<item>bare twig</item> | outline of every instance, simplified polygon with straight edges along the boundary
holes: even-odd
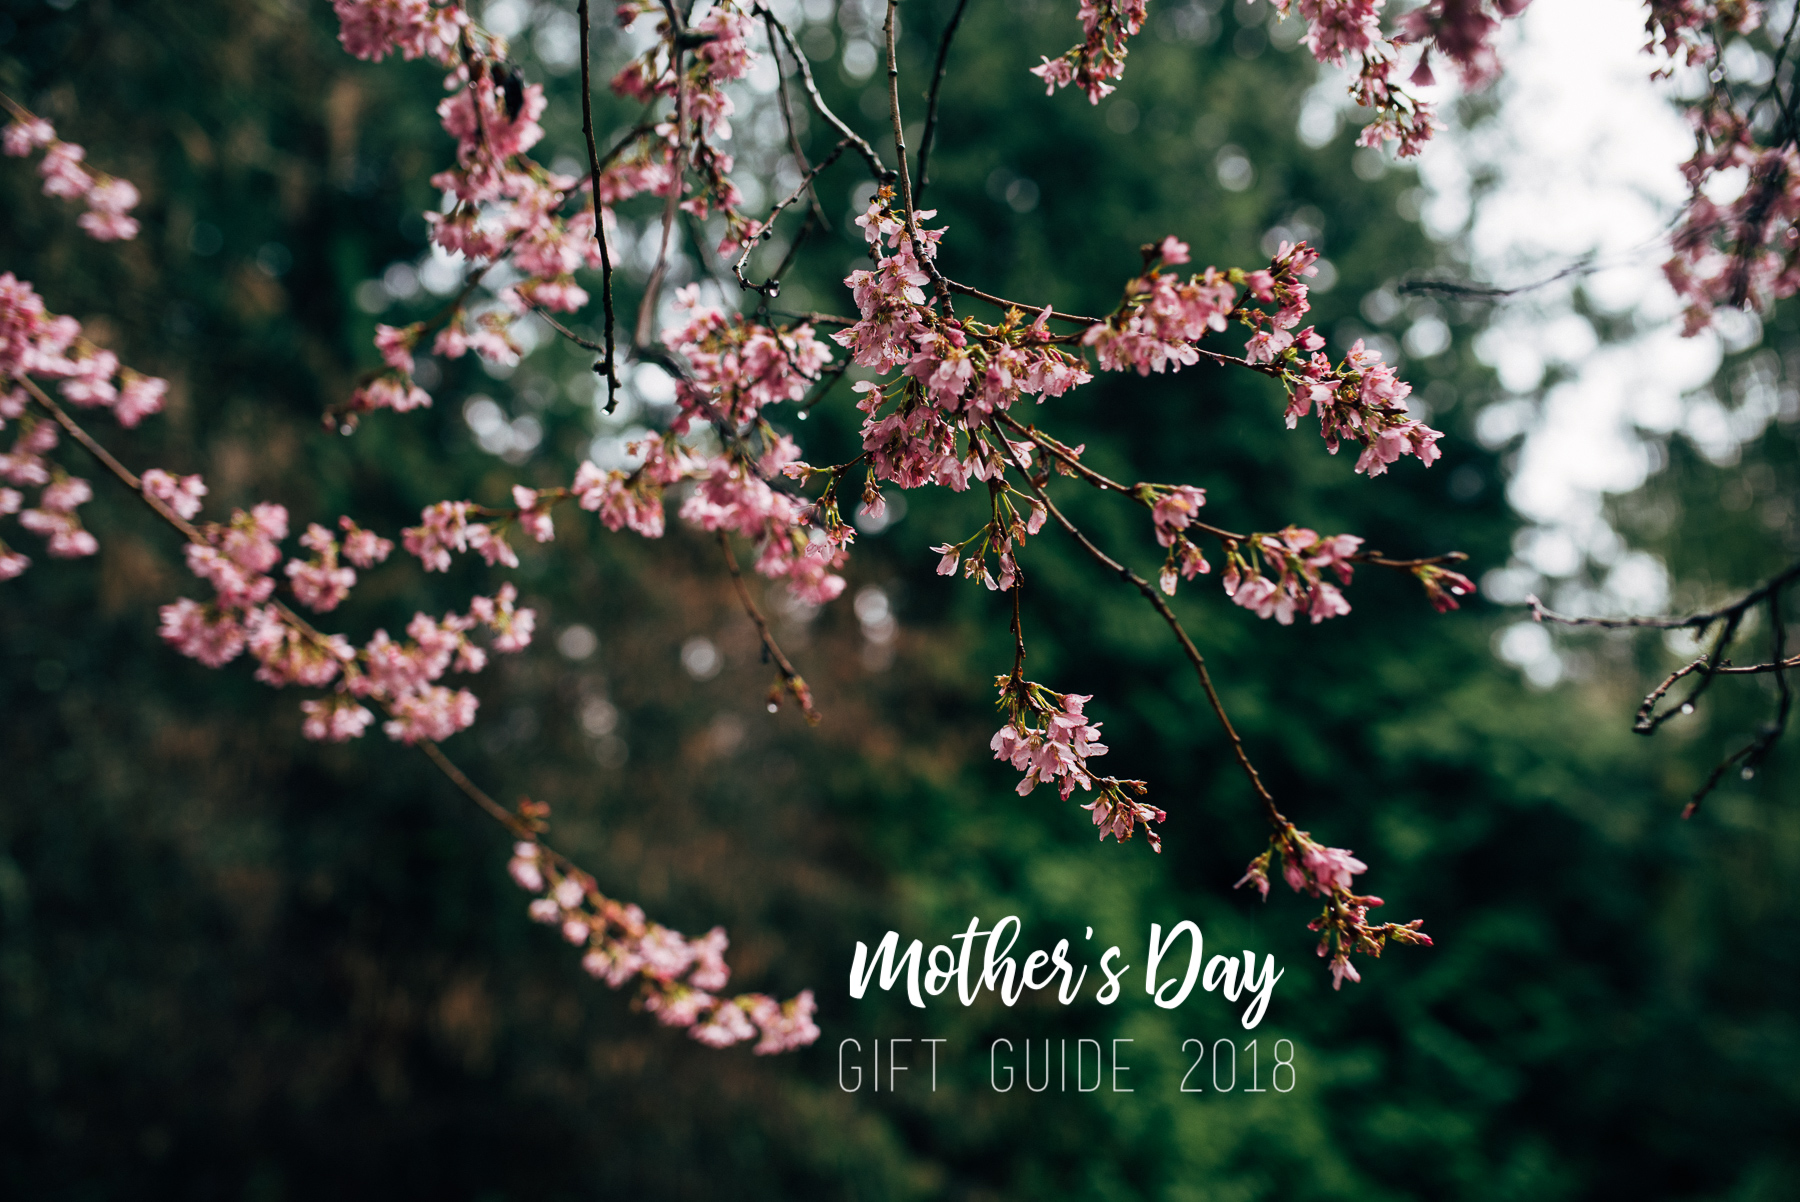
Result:
[[[766,659],[773,661],[780,675],[779,683],[770,691],[770,710],[777,708],[780,694],[786,692],[795,698],[809,724],[817,724],[822,718],[813,705],[809,687],[776,642],[768,623],[751,596],[731,546],[728,533],[720,529],[717,536],[734,588],[746,613],[757,629]]]
[[[935,139],[940,89],[946,74],[948,53],[969,0],[957,0],[957,4],[940,40],[933,80],[929,91],[927,115],[921,136],[918,154],[918,196],[921,201],[924,193],[930,182],[927,170],[928,160]]]
[[[1739,617],[1793,582],[1800,579],[1800,561],[1725,607],[1680,618],[1630,617],[1612,618],[1561,615],[1551,610],[1533,595],[1525,600],[1537,620],[1572,626],[1589,626],[1610,629],[1691,629],[1702,630],[1734,615]]]
[[[751,283],[743,272],[755,247],[771,235],[774,223],[782,212],[789,206],[810,193],[814,177],[834,163],[851,144],[848,139],[840,141],[828,155],[806,173],[797,189],[774,206],[756,238],[746,240],[742,252],[731,269],[743,290],[754,291],[766,298],[773,298],[779,294],[781,268],[761,285]]]
[[[1727,605],[1683,618],[1605,618],[1562,615],[1550,610],[1534,595],[1526,599],[1536,619],[1565,625],[1617,629],[1693,630],[1703,635],[1715,625],[1721,627],[1710,651],[1672,672],[1646,696],[1634,717],[1632,731],[1650,736],[1672,717],[1694,713],[1697,701],[1720,675],[1775,674],[1778,694],[1775,713],[1750,742],[1720,760],[1681,812],[1684,818],[1691,817],[1732,766],[1742,763],[1746,778],[1765,759],[1788,726],[1793,696],[1786,672],[1800,668],[1800,655],[1788,656],[1782,592],[1800,578],[1799,562]],[[1766,604],[1771,619],[1773,655],[1767,663],[1733,667],[1724,655],[1751,611]],[[1666,695],[1681,680],[1697,673],[1700,678],[1677,705],[1658,710]]]
[[[948,284],[926,251],[918,232],[914,198],[907,160],[907,151],[899,101],[896,41],[896,19],[898,0],[888,0],[884,32],[887,53],[890,117],[894,138],[903,206],[903,219],[916,261],[931,279],[946,318],[954,315]]]
[[[615,319],[612,290],[613,269],[606,237],[600,196],[602,165],[595,142],[590,75],[591,53],[589,0],[577,0],[580,41],[583,130],[590,162],[590,179],[595,227],[594,236],[598,243],[602,261],[602,294],[605,334],[604,361],[594,366],[608,384],[607,412],[611,412],[616,405],[620,385],[616,371],[615,340]],[[612,153],[618,154],[628,142],[622,140]],[[635,140],[637,131],[628,137]]]
[[[777,69],[779,105],[796,168],[805,176],[809,172],[809,166],[798,136],[777,32],[772,14],[763,13],[771,54]],[[808,175],[807,180],[811,216],[821,225],[829,231],[830,225]]]
[[[1035,307],[1008,300],[946,278],[944,282],[950,291],[975,298],[1004,309],[1017,309],[1022,312],[1033,313],[1042,312],[1043,305]],[[1061,321],[1089,326],[1100,324],[1100,319],[1069,314],[1051,310],[1050,318]]]
[[[753,12],[773,25],[799,67],[806,90],[814,108],[844,138],[849,139],[867,164],[873,178],[880,184],[891,183],[896,177],[895,172],[887,168],[871,145],[835,114],[825,102],[813,78],[807,58],[798,46],[791,32],[761,0],[757,0]]]

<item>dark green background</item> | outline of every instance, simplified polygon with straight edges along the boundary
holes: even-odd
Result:
[[[1154,613],[1049,529],[1027,548],[1029,674],[1056,689],[1094,693],[1117,773],[1147,778],[1168,815],[1165,852],[1093,841],[1085,814],[987,760],[992,677],[1011,663],[1001,600],[931,573],[930,545],[978,523],[975,498],[916,494],[904,521],[856,545],[850,587],[884,586],[902,623],[893,666],[869,669],[847,600],[786,633],[827,717],[816,731],[762,708],[768,678],[708,541],[679,528],[652,544],[571,512],[514,574],[546,636],[478,678],[482,720],[447,750],[496,795],[550,800],[558,837],[614,894],[691,933],[724,922],[738,985],[820,994],[821,1043],[780,1059],[702,1049],[589,980],[503,875],[506,839],[415,754],[376,737],[340,749],[301,741],[296,698],[180,658],[156,641],[154,606],[197,591],[170,533],[66,448],[62,462],[96,481],[97,559],[38,565],[0,594],[0,1191],[17,1198],[1603,1198],[1792,1197],[1800,1073],[1791,889],[1799,863],[1791,737],[1753,783],[1732,780],[1693,823],[1674,816],[1716,755],[1754,726],[1769,693],[1745,683],[1654,743],[1627,734],[1630,708],[1671,657],[1655,640],[1576,640],[1581,679],[1536,693],[1490,654],[1493,632],[1519,616],[1483,602],[1439,618],[1406,580],[1359,572],[1351,615],[1315,629],[1258,622],[1202,580],[1177,601],[1287,812],[1325,841],[1357,850],[1393,918],[1425,917],[1436,949],[1397,949],[1336,995],[1304,929],[1310,906],[1279,885],[1266,905],[1229,887],[1266,835],[1193,680]],[[145,191],[143,237],[120,247],[87,243],[23,161],[0,161],[0,259],[136,366],[172,379],[169,412],[132,433],[93,423],[127,463],[206,473],[210,510],[273,498],[307,521],[349,512],[391,535],[429,502],[567,481],[595,432],[578,353],[546,349],[502,383],[454,363],[426,413],[375,416],[351,439],[322,432],[317,417],[374,359],[355,286],[422,252],[426,178],[450,153],[432,114],[440,72],[425,64],[358,65],[337,47],[327,5],[245,0],[19,1],[0,14],[0,83]],[[928,203],[944,209],[946,270],[997,292],[1091,312],[1110,308],[1142,242],[1176,232],[1203,262],[1255,264],[1264,230],[1311,205],[1340,281],[1316,306],[1338,349],[1367,327],[1357,302],[1385,282],[1442,264],[1445,252],[1396,211],[1411,173],[1354,174],[1349,131],[1315,151],[1292,134],[1313,67],[1225,8],[1154,11],[1119,96],[1094,109],[1072,92],[1047,100],[1023,70],[1077,36],[1072,4],[973,0],[954,53]],[[1407,367],[1447,431],[1444,462],[1369,481],[1280,420],[1282,399],[1268,381],[1196,368],[1171,378],[1108,377],[1044,408],[1043,419],[1114,477],[1204,484],[1210,518],[1235,527],[1353,530],[1394,554],[1466,549],[1476,572],[1505,563],[1518,521],[1502,500],[1504,459],[1473,441],[1473,414],[1496,389],[1467,346],[1483,314],[1462,311],[1451,352]],[[893,927],[929,942],[1015,912],[1032,948],[1094,928],[1139,969],[1119,1005],[909,1006],[844,990],[850,948]],[[1624,529],[1666,555],[1695,598],[1753,582],[1792,554],[1793,429],[1776,426],[1728,473],[1672,442],[1669,469],[1619,513]],[[1148,1006],[1139,976],[1148,924],[1199,921],[1213,950],[1255,947],[1287,969],[1258,1038],[1296,1041],[1299,1087],[1290,1093],[1179,1095],[1182,1039],[1239,1037],[1235,1008],[1207,995],[1170,1014]],[[983,1049],[994,1037],[1133,1039],[1133,1094],[992,1093]],[[369,576],[335,620],[357,638],[495,586],[478,562],[429,579],[405,558]],[[918,1067],[893,1095],[837,1089],[840,1038],[947,1037],[936,1095]],[[858,253],[847,164],[823,182],[833,225],[799,275],[819,308],[849,307],[836,281]],[[476,448],[460,407],[476,391],[544,421],[544,444],[518,468]],[[1064,486],[1073,516],[1146,573],[1157,557],[1141,514]],[[910,115],[947,3],[911,0],[901,49]],[[578,149],[573,75],[544,72],[522,38],[521,60],[551,87],[550,154]],[[846,391],[804,428],[815,463],[855,445]],[[822,58],[826,92],[872,138],[880,105]],[[598,697],[617,705],[626,756],[584,734],[579,713]],[[724,650],[724,674],[695,683],[677,654],[697,634]],[[1256,183],[1229,193],[1213,169],[1223,143],[1248,149]],[[574,621],[599,632],[599,654],[571,665],[550,637]],[[1022,176],[1041,200],[1020,214],[1003,197]],[[635,116],[603,97],[603,132]],[[1800,346],[1782,313],[1768,345]],[[426,317],[428,296],[384,320]]]

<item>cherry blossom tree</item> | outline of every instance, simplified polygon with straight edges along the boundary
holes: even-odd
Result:
[[[774,669],[767,705],[818,717],[810,687],[772,632],[738,564],[814,606],[838,599],[857,532],[850,515],[880,516],[896,492],[933,487],[970,495],[967,536],[935,547],[938,571],[1007,597],[1015,657],[995,682],[1002,723],[989,748],[1018,772],[1021,796],[1044,784],[1089,812],[1100,837],[1161,847],[1166,813],[1145,781],[1104,775],[1094,762],[1108,753],[1087,696],[1029,679],[1022,607],[1033,538],[1064,536],[1156,611],[1193,673],[1269,825],[1269,842],[1238,882],[1268,896],[1272,874],[1321,903],[1311,923],[1335,986],[1360,979],[1352,954],[1378,956],[1388,942],[1429,946],[1421,922],[1372,922],[1380,897],[1358,891],[1367,864],[1299,828],[1263,781],[1170,597],[1214,573],[1230,601],[1279,627],[1343,616],[1357,567],[1408,574],[1440,614],[1475,592],[1452,550],[1385,554],[1355,534],[1211,524],[1204,481],[1115,481],[1054,432],[1056,401],[1105,372],[1166,375],[1205,364],[1267,376],[1284,394],[1286,427],[1316,420],[1326,454],[1352,449],[1354,475],[1430,469],[1442,434],[1408,413],[1409,384],[1365,341],[1334,348],[1308,318],[1317,250],[1285,241],[1264,264],[1199,267],[1178,230],[1144,246],[1111,311],[1090,317],[996,295],[945,273],[939,251],[953,235],[921,201],[959,7],[943,32],[922,113],[904,103],[896,46],[899,0],[886,2],[887,131],[871,141],[827,105],[792,31],[767,0],[630,1],[603,15],[578,0],[586,173],[543,165],[545,95],[460,0],[332,0],[344,50],[360,60],[428,60],[447,72],[437,114],[456,150],[430,181],[445,201],[424,217],[435,245],[463,265],[463,285],[431,320],[376,330],[380,366],[323,412],[325,429],[347,433],[433,404],[418,372],[421,355],[513,365],[529,350],[519,323],[536,320],[588,352],[610,405],[628,365],[656,364],[676,381],[673,420],[635,443],[626,468],[586,463],[561,487],[513,486],[507,507],[447,497],[424,508],[417,525],[383,534],[346,515],[295,515],[271,502],[207,516],[204,480],[120,463],[76,415],[103,409],[128,429],[160,411],[168,385],[127,366],[50,308],[56,287],[0,274],[0,420],[15,430],[0,464],[0,508],[58,559],[93,555],[98,543],[78,514],[94,490],[57,451],[68,439],[184,538],[187,565],[204,589],[160,609],[161,636],[175,652],[216,668],[249,654],[260,682],[303,691],[301,735],[333,743],[379,734],[418,749],[515,840],[509,868],[534,920],[558,929],[596,979],[637,988],[645,1009],[707,1044],[779,1052],[816,1039],[813,998],[729,993],[723,929],[692,940],[599,891],[594,879],[547,842],[548,805],[500,806],[439,746],[476,722],[480,698],[457,680],[531,644],[537,617],[505,578],[449,613],[417,613],[400,634],[328,631],[322,619],[398,549],[435,573],[474,553],[495,573],[519,566],[514,540],[555,541],[568,502],[611,531],[660,538],[674,497],[680,521],[709,534]],[[1646,70],[1702,73],[1689,204],[1670,242],[1667,276],[1687,302],[1690,334],[1722,306],[1764,306],[1800,288],[1800,178],[1788,61],[1796,17],[1772,41],[1751,1],[1650,0]],[[1482,88],[1503,70],[1495,39],[1526,0],[1437,0],[1387,13],[1379,0],[1272,0],[1369,115],[1359,141],[1409,157],[1425,152],[1440,123],[1419,93],[1447,63],[1465,88]],[[103,243],[136,237],[138,192],[10,98],[4,153],[37,167],[47,196],[80,203],[79,228]],[[824,171],[861,172],[874,188],[857,218],[868,262],[843,278],[842,313],[780,311],[781,280],[822,218],[813,185]],[[1677,678],[1699,673],[1688,702],[1723,672],[1773,672],[1782,683],[1779,721],[1727,764],[1764,757],[1787,716],[1789,658],[1778,616],[1793,570],[1740,602],[1680,624],[1720,632],[1714,650],[1653,693],[1642,720]],[[775,70],[797,180],[763,213],[746,203],[731,151],[735,87],[760,63]],[[1129,45],[1147,17],[1141,0],[1082,0],[1080,43],[1028,70],[1053,93],[1074,84],[1091,104],[1125,86]],[[1142,575],[1072,521],[1061,498],[1079,488],[1110,495],[1146,524],[1165,558]],[[615,309],[616,206],[638,196],[660,201],[654,262],[633,316]],[[608,85],[642,114],[603,148],[593,113],[592,42],[605,15],[641,49]],[[860,411],[861,452],[843,462],[809,462],[797,424],[822,403]],[[667,287],[682,231],[701,227],[736,295],[714,286]],[[1776,620],[1771,662],[1734,668],[1722,658],[1749,607],[1767,603]],[[1759,92],[1717,68],[1724,45],[1748,37],[1771,43],[1777,68]],[[806,105],[836,141],[812,163],[795,135],[795,105]],[[787,256],[759,282],[751,260],[781,229]],[[30,556],[0,542],[0,580],[26,572]],[[908,119],[923,117],[919,146],[908,148]]]

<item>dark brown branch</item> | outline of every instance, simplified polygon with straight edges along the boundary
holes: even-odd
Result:
[[[1526,602],[1537,620],[1572,626],[1589,626],[1607,629],[1704,629],[1719,621],[1744,614],[1790,583],[1800,579],[1800,561],[1730,604],[1715,610],[1697,613],[1683,618],[1664,618],[1642,617],[1610,618],[1562,615],[1550,610],[1535,596],[1528,597]]]
[[[592,112],[590,23],[589,0],[578,0],[578,16],[580,39],[583,131],[590,161],[590,180],[595,228],[594,235],[599,245],[602,262],[602,294],[605,334],[604,361],[594,366],[608,384],[607,412],[614,410],[620,385],[616,370],[615,339],[615,318],[612,290],[613,269],[604,226],[601,199],[602,163],[597,151]],[[615,155],[640,134],[634,131],[611,152]]]
[[[922,202],[923,195],[930,182],[927,169],[929,155],[933,146],[937,122],[940,89],[946,74],[948,53],[966,7],[968,0],[957,0],[957,4],[940,40],[933,81],[929,91],[927,115],[921,136],[918,157],[918,196]]]
[[[1720,675],[1775,673],[1779,698],[1775,713],[1750,742],[1718,762],[1684,808],[1682,817],[1692,817],[1705,797],[1715,789],[1730,768],[1741,762],[1747,776],[1765,759],[1787,727],[1792,707],[1792,690],[1785,673],[1800,667],[1800,656],[1788,656],[1782,591],[1800,578],[1799,562],[1727,605],[1681,618],[1605,618],[1562,615],[1550,610],[1534,595],[1526,599],[1536,619],[1565,625],[1617,629],[1694,630],[1702,634],[1717,624],[1721,627],[1710,651],[1672,672],[1647,695],[1636,712],[1632,728],[1635,733],[1650,735],[1675,716],[1693,713],[1697,701]],[[1762,604],[1768,607],[1771,622],[1773,653],[1769,662],[1733,668],[1724,655],[1751,611]],[[1659,711],[1659,707],[1671,689],[1684,678],[1697,674],[1701,677],[1680,703]]]
[[[1042,312],[1042,306],[1034,307],[1005,299],[946,278],[944,282],[950,291],[984,301],[1003,309],[1016,309],[1028,313]],[[1050,318],[1061,321],[1089,326],[1100,324],[1100,319],[1069,314],[1051,310]]]
[[[773,310],[774,315],[792,318],[812,325],[835,325],[847,327],[857,324],[859,319],[854,319],[832,314],[810,311],[797,312],[793,311]]]

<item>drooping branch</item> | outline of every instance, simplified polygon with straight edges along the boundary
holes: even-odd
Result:
[[[1193,668],[1211,707],[1232,748],[1235,758],[1251,784],[1270,822],[1278,829],[1291,825],[1282,813],[1249,756],[1241,738],[1230,719],[1213,683],[1205,660],[1165,600],[1149,582],[1099,548],[1049,499],[1043,480],[1033,476],[1027,463],[1015,460],[1029,488],[1063,529],[1102,566],[1139,592],[1169,626],[1184,654]]]

